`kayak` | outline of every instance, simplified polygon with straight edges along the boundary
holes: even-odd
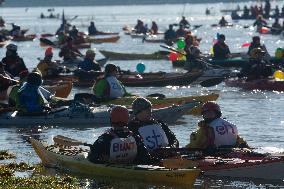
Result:
[[[69,61],[65,61],[61,63],[58,64],[61,66],[65,66],[69,68],[77,68],[79,63],[83,61],[83,59],[79,58],[77,58],[77,59]],[[102,58],[95,61],[102,67],[106,64],[109,59],[107,58]]]
[[[129,53],[116,52],[110,51],[100,50],[100,53],[106,57],[107,57],[111,60],[168,60],[169,51],[158,51],[153,53],[147,54]]]
[[[98,38],[92,38],[90,37],[85,39],[86,42],[91,43],[116,43],[120,38],[120,36],[111,36],[113,37]]]
[[[52,41],[43,37],[42,37],[38,40],[40,40],[40,46],[44,47],[49,46],[51,46],[55,48],[61,48],[61,45],[58,44],[58,41]],[[79,49],[90,48],[91,48],[91,43],[87,42],[83,42],[85,43],[81,43],[73,45],[75,47]]]
[[[104,35],[117,35],[120,33],[116,32],[107,32],[97,31],[97,33],[93,35],[88,34],[90,35],[87,36],[91,36]]]
[[[247,65],[249,61],[250,60],[245,58],[239,57],[233,57],[235,58],[230,58],[222,60],[214,59],[210,59],[204,60],[208,63],[214,66],[214,65],[224,67],[236,67],[241,68]],[[172,65],[175,67],[184,67],[185,61],[172,61]],[[282,60],[284,59],[279,59],[275,57],[271,57],[270,60],[271,63],[278,64],[284,61]]]
[[[127,75],[127,73],[125,74],[121,74],[118,78],[125,86],[132,87],[148,87],[152,86],[161,87],[172,85],[170,86],[183,86],[188,85],[194,81],[203,74],[201,73],[203,72],[187,73],[172,73],[158,72],[156,73],[152,73],[138,74],[132,75],[134,74]]]
[[[142,42],[155,43],[165,43],[167,42],[163,39],[155,38],[145,38],[145,40],[144,38]]]
[[[211,94],[205,95],[196,96],[178,97],[160,98],[151,97],[147,97],[147,99],[151,101],[153,109],[154,108],[162,108],[173,105],[182,105],[185,103],[191,102],[194,101],[198,101],[204,103],[208,101],[215,101],[218,99],[219,95],[220,94],[212,93]],[[106,102],[108,104],[113,104],[120,105],[131,106],[132,103],[136,97],[135,96],[133,97],[126,97],[120,98]],[[200,115],[202,105],[200,105],[187,112],[187,114],[198,115]]]
[[[174,170],[163,167],[156,166],[150,165],[125,165],[103,164],[98,164],[92,163],[86,159],[87,152],[81,152],[75,149],[74,148],[72,152],[70,149],[63,150],[59,150],[58,147],[45,145],[36,139],[30,138],[30,141],[35,151],[41,160],[44,166],[49,167],[56,168],[61,170],[70,172],[81,176],[83,175],[94,178],[99,177],[108,177],[114,179],[121,179],[131,181],[135,181],[166,184],[182,185],[192,187],[194,183],[200,172],[200,169],[178,169]]]
[[[33,41],[36,37],[36,35],[34,34],[30,34],[32,35],[26,35],[15,37],[12,38],[12,41],[18,42],[29,41]]]
[[[76,103],[68,107],[62,107],[47,114],[42,115],[28,116],[24,115],[20,115],[17,111],[13,112],[7,112],[0,115],[0,127],[9,127],[13,126],[17,127],[36,126],[41,125],[48,126],[71,127],[81,128],[92,127],[97,127],[110,126],[110,106],[88,107],[87,105],[77,104]],[[180,118],[193,108],[200,104],[196,100],[182,105],[174,105],[163,108],[153,110],[153,117],[158,120],[162,120],[164,122],[168,124],[173,124]]]
[[[274,79],[257,79],[250,81],[246,81],[243,79],[229,79],[225,81],[225,84],[230,87],[238,87],[247,90],[259,90],[276,91],[284,91],[284,81],[278,81]]]

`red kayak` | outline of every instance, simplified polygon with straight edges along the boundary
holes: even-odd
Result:
[[[256,79],[251,81],[247,81],[244,79],[229,79],[225,81],[225,84],[230,87],[239,87],[246,90],[258,90],[277,91],[284,91],[284,81],[278,81],[274,79],[269,79]]]

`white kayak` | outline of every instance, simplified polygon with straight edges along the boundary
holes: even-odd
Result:
[[[75,127],[79,128],[84,127],[93,127],[110,126],[110,106],[102,106],[89,108],[89,107],[81,104],[77,104],[69,107],[62,107],[62,108],[44,115],[29,116],[25,115],[20,115],[17,111],[4,113],[0,115],[0,127],[16,127],[39,126],[50,126],[71,127]],[[153,110],[153,117],[164,122],[168,124],[172,124],[176,122],[183,115],[191,109],[199,104],[199,102],[192,102],[182,105],[176,105],[164,108],[158,109]]]

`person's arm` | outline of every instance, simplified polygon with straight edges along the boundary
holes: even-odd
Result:
[[[112,137],[106,134],[104,134],[98,138],[90,148],[90,151],[88,155],[88,158],[91,162],[96,163],[105,163],[107,160],[109,156],[110,148],[110,142],[112,138]]]

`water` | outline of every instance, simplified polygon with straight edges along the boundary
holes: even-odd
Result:
[[[273,92],[245,91],[235,88],[228,88],[223,83],[217,86],[205,89],[198,86],[154,88],[127,88],[128,92],[144,95],[157,92],[172,96],[180,96],[202,94],[213,92],[220,93],[219,103],[226,118],[237,125],[240,135],[244,137],[251,146],[264,152],[280,152],[284,150],[283,132],[284,128],[284,114],[283,107],[284,97],[283,93]],[[78,26],[80,30],[86,31],[90,21],[95,20],[97,28],[104,31],[120,32],[121,38],[117,44],[104,44],[91,46],[98,50],[102,49],[126,52],[141,52],[148,53],[163,49],[157,44],[142,43],[140,39],[132,39],[121,32],[121,28],[126,24],[133,26],[138,18],[149,24],[154,20],[158,23],[160,30],[164,31],[170,23],[177,23],[180,19],[184,5],[140,5],[138,6],[111,6],[89,7],[70,7],[64,8],[66,17],[70,18],[79,15],[72,23]],[[196,5],[186,5],[184,13],[192,24],[202,24],[204,25],[193,33],[202,38],[201,47],[202,52],[208,52],[217,33],[223,33],[227,36],[227,40],[232,52],[242,52],[248,50],[240,47],[244,43],[250,40],[255,33],[253,28],[245,29],[241,27],[254,21],[244,21],[234,22],[235,26],[231,28],[210,28],[211,24],[217,23],[220,17],[219,9],[236,7],[236,4],[198,4]],[[33,136],[51,143],[53,136],[60,134],[72,137],[79,140],[83,139],[90,143],[94,142],[99,135],[103,133],[106,128],[88,128],[84,129],[74,128],[70,129],[60,127],[50,128],[42,127],[38,128],[1,128],[0,143],[2,149],[9,149],[16,153],[19,161],[24,160],[33,163],[40,162],[31,147],[26,141],[26,137]],[[40,20],[39,16],[41,12],[46,12],[46,8],[1,8],[0,13],[8,23],[15,23],[29,29],[29,34],[54,33],[60,24],[61,20]],[[240,180],[236,179],[231,180],[222,178],[201,178],[196,183],[196,188],[284,188],[284,184],[265,181]],[[31,70],[38,62],[37,58],[44,56],[44,48],[39,47],[39,39],[34,41],[18,43],[19,47],[19,53]],[[200,117],[184,116],[184,124],[171,126],[182,147],[188,143],[190,133],[194,130]],[[169,61],[143,61],[146,66],[146,71],[155,71],[178,72],[181,70],[173,69]],[[283,41],[278,36],[262,35],[262,40],[272,55],[277,47],[283,47]],[[136,64],[142,61],[113,61],[124,69],[135,70]],[[154,186],[140,185],[119,183],[118,185],[111,183],[114,188],[159,188]],[[205,7],[214,7],[212,17],[205,16]],[[61,13],[64,7],[55,7],[55,13]],[[4,47],[0,52],[0,58],[6,53]],[[55,60],[59,51],[55,49]]]

